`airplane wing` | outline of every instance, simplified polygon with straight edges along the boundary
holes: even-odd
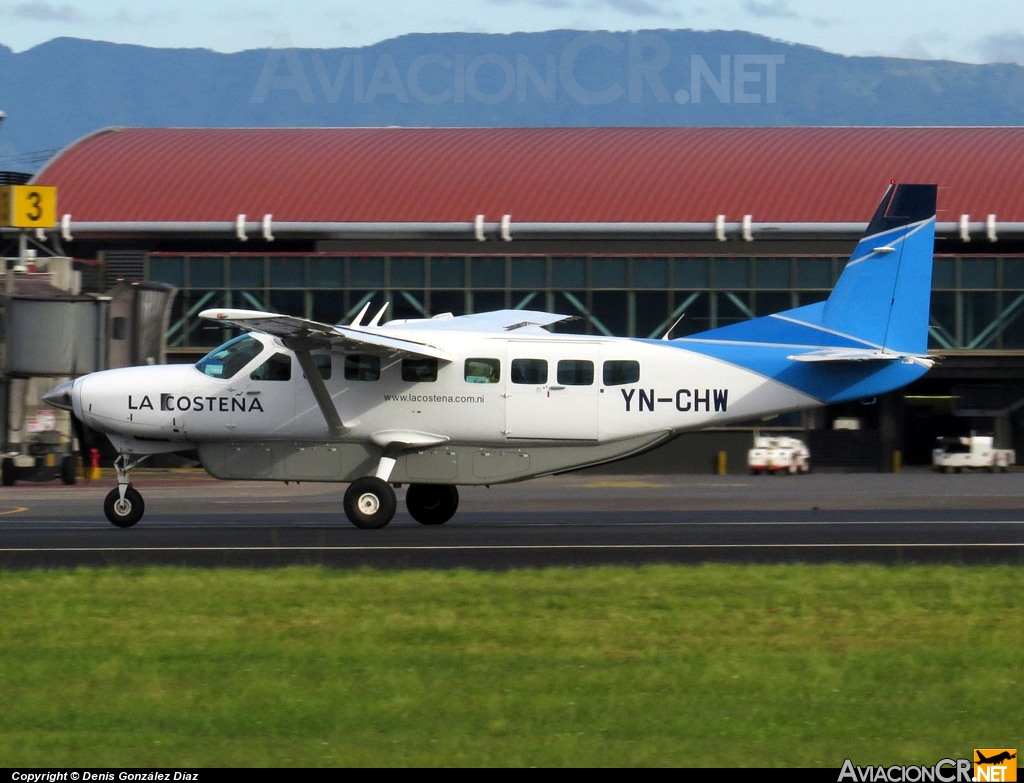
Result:
[[[247,330],[267,333],[289,341],[302,341],[307,347],[328,349],[342,353],[392,354],[396,353],[433,358],[444,361],[451,361],[451,355],[440,348],[418,340],[381,334],[378,328],[372,331],[350,326],[334,326],[296,317],[259,311],[236,309],[208,309],[199,314],[201,318],[228,324]]]
[[[575,316],[531,310],[502,309],[494,311],[456,316],[448,314],[428,319],[418,319],[406,321],[392,321],[387,325],[403,329],[412,328],[459,330],[483,332],[504,332],[525,330],[534,331],[553,324],[569,320],[575,320]]]

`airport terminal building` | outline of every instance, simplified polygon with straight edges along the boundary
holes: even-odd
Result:
[[[923,380],[887,397],[690,437],[685,448],[667,452],[681,469],[703,470],[724,449],[736,470],[754,427],[800,430],[809,438],[815,467],[889,470],[902,464],[927,464],[934,437],[984,430],[1024,452],[1024,128],[385,128],[177,129],[109,128],[79,140],[48,162],[32,182],[57,187],[59,226],[31,239],[42,252],[74,257],[87,291],[103,293],[122,281],[160,282],[176,288],[166,335],[169,361],[192,361],[228,336],[195,316],[210,306],[263,309],[334,323],[351,319],[363,306],[390,303],[390,318],[526,307],[578,316],[566,329],[602,335],[676,337],[824,299],[890,181],[939,183],[930,349],[941,358]],[[16,238],[6,230],[0,240],[8,257]]]

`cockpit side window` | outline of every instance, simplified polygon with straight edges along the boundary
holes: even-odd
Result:
[[[213,378],[227,379],[232,377],[240,371],[262,352],[263,346],[261,342],[247,334],[243,334],[229,341],[216,348],[196,363],[195,367],[201,372]]]
[[[275,353],[249,374],[252,380],[271,381],[288,381],[291,377],[291,360],[289,356],[281,353]]]

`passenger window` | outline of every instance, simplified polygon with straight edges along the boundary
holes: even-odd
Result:
[[[380,360],[379,356],[353,354],[345,355],[344,372],[345,381],[377,381],[380,377]]]
[[[315,365],[321,378],[328,381],[332,375],[332,356],[329,354],[315,354],[313,357]]]
[[[587,360],[559,360],[557,367],[557,381],[559,385],[574,385],[579,386],[592,384],[594,380],[594,363]]]
[[[510,373],[511,382],[515,384],[533,384],[539,385],[547,383],[548,365],[546,360],[536,359],[512,359]]]
[[[433,358],[408,358],[402,360],[402,368],[401,372],[403,381],[412,382],[432,382],[437,380],[438,361]]]
[[[465,360],[465,365],[464,378],[466,382],[473,383],[497,383],[500,379],[500,363],[498,359],[484,358],[471,358]]]
[[[603,363],[603,382],[605,386],[611,386],[635,383],[639,381],[640,373],[639,362],[634,360],[610,360]]]
[[[268,381],[288,381],[291,377],[291,360],[289,356],[281,353],[275,353],[268,359],[250,373],[251,380]]]

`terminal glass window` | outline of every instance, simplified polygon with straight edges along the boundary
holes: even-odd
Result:
[[[629,302],[630,296],[629,292],[622,290],[610,290],[608,291],[593,291],[592,296],[592,314],[589,318],[592,327],[597,333],[609,336],[629,336],[629,315],[630,311]]]
[[[511,262],[511,283],[513,288],[543,290],[547,288],[546,269],[547,262],[545,258],[529,257],[513,258]]]
[[[634,326],[631,336],[661,338],[680,314],[674,314],[670,303],[671,293],[665,290],[650,291],[638,291],[634,293],[635,310],[634,321]],[[678,336],[679,332],[673,328],[672,336]]]
[[[715,288],[741,289],[750,287],[750,258],[736,258],[720,257],[715,259]]]
[[[789,309],[793,306],[791,293],[788,291],[759,291],[755,294],[756,302],[755,316],[769,315]]]
[[[300,257],[284,256],[282,257],[270,257],[270,286],[277,288],[301,288],[305,285],[304,266],[304,258]]]
[[[550,332],[661,338],[670,328],[673,338],[824,300],[845,264],[847,255],[795,254],[744,256],[738,247],[735,254],[682,255],[668,253],[631,256],[623,253],[487,254],[331,252],[223,253],[147,253],[145,278],[177,287],[166,337],[169,350],[197,356],[236,334],[226,326],[211,326],[195,318],[204,309],[218,307],[260,309],[329,323],[350,322],[366,302],[373,303],[363,321],[370,320],[384,302],[391,304],[383,319],[428,318],[441,312],[476,313],[505,308],[539,310],[577,316],[576,320],[551,326]],[[936,255],[932,279],[933,305],[930,333],[931,345],[939,349],[1018,350],[1024,345],[1024,253]],[[207,373],[222,373],[223,364],[209,363]]]
[[[149,260],[149,280],[168,283],[180,289],[185,287],[185,259],[181,256],[151,256]]]
[[[800,289],[816,289],[827,290],[833,285],[833,278],[831,258],[824,257],[796,258],[796,287]]]
[[[585,288],[586,284],[586,259],[573,257],[568,258],[560,257],[551,258],[552,270],[552,288],[557,289]]]
[[[755,260],[756,282],[757,288],[787,289],[791,288],[790,271],[790,258],[759,258]]]
[[[265,286],[264,273],[264,257],[240,257],[231,259],[229,268],[231,285],[232,288],[251,289],[261,290]]]
[[[623,289],[628,287],[627,272],[627,258],[592,258],[591,263],[592,288],[604,288]]]
[[[461,287],[465,285],[465,259],[461,257],[433,257],[430,264],[431,287],[444,288]]]
[[[956,259],[952,257],[947,257],[943,258],[935,257],[933,264],[932,286],[933,290],[939,289],[946,290],[951,290],[956,288]]]
[[[348,259],[349,265],[350,286],[358,288],[383,287],[385,266],[384,259],[379,257],[353,257]]]
[[[994,289],[998,286],[997,277],[997,258],[991,257],[966,257],[960,259],[962,274],[962,288],[967,289]]]
[[[505,257],[474,257],[471,263],[471,283],[473,288],[503,288],[505,284]]]
[[[664,290],[669,288],[669,265],[667,260],[663,258],[634,258],[633,263],[633,287],[643,289],[659,289]]]
[[[300,287],[289,290],[283,289],[271,289],[269,293],[269,307],[273,312],[304,317],[306,300],[305,293]]]
[[[1019,350],[1024,347],[1024,308],[1024,296],[1018,293],[1014,297],[1013,301],[1009,307],[1005,308],[1008,314],[1002,318],[1002,343],[1001,347],[1005,350]]]
[[[1024,289],[1024,258],[1003,258],[1003,277],[1002,288],[1009,290],[1020,290]]]
[[[191,257],[188,264],[189,278],[188,283],[191,288],[208,289],[225,287],[225,281],[224,268],[225,262],[222,257],[217,256],[213,257]]]
[[[674,285],[675,289],[689,290],[709,288],[709,258],[695,258],[687,257],[674,259]]]
[[[421,289],[426,283],[425,270],[425,260],[421,257],[392,257],[390,261],[391,273],[391,284],[393,288],[404,289],[414,288]]]
[[[310,288],[345,288],[344,271],[345,258],[329,257],[322,258],[314,257],[309,260],[308,279]]]

